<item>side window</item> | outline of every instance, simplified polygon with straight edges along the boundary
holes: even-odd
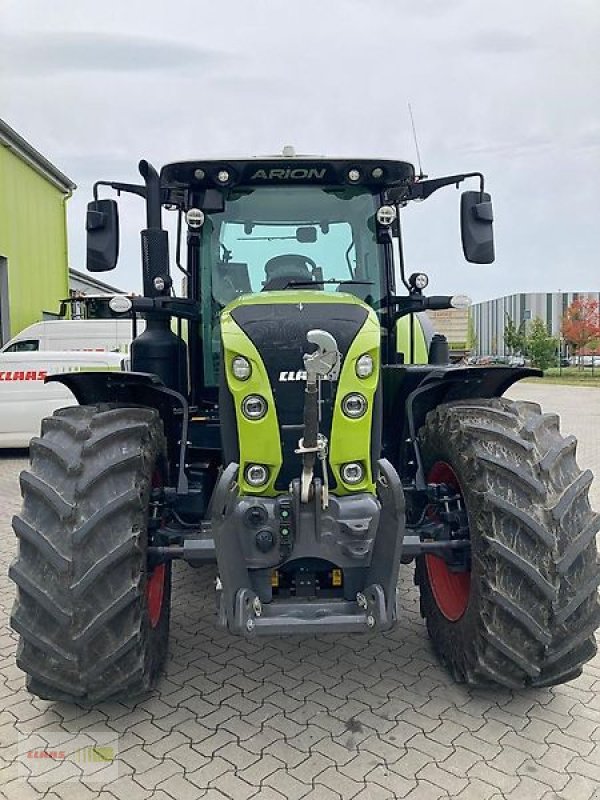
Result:
[[[4,352],[30,352],[39,350],[39,340],[22,340],[15,343],[8,347]]]

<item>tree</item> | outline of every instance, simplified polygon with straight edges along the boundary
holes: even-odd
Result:
[[[468,321],[467,344],[467,348],[471,353],[477,349],[478,345],[478,339],[473,318],[470,312],[469,314]]]
[[[511,353],[512,354],[518,353],[521,354],[525,353],[526,347],[526,337],[524,329],[524,322],[517,328],[513,320],[507,312],[505,312],[505,317],[504,340],[506,345]]]
[[[564,339],[572,348],[577,356],[590,345],[600,338],[600,305],[597,300],[589,298],[581,298],[573,301],[568,307],[562,319],[561,329]]]
[[[537,367],[544,370],[556,363],[558,344],[557,339],[549,334],[546,324],[543,320],[538,317],[532,321],[529,333],[526,340],[526,348],[527,354],[531,360],[533,366]]]

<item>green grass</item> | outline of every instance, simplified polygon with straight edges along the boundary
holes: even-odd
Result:
[[[545,384],[571,385],[595,387],[600,387],[600,367],[595,367],[592,375],[592,367],[587,367],[580,369],[577,367],[566,367],[561,370],[557,367],[546,370],[543,378],[526,378],[526,382]]]

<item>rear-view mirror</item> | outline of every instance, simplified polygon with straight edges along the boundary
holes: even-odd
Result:
[[[114,269],[117,265],[119,246],[119,226],[117,201],[110,199],[104,199],[90,202],[87,207],[86,227],[87,235],[87,269],[91,272],[102,272]]]
[[[315,227],[311,226],[305,226],[303,227],[298,227],[296,231],[296,238],[298,242],[303,243],[313,243],[317,241],[317,231]]]
[[[488,193],[476,191],[467,191],[461,194],[461,236],[464,255],[468,262],[480,264],[488,264],[493,262],[495,257],[493,227],[493,214],[491,198]]]

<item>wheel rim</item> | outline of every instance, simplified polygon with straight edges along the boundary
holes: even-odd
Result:
[[[149,621],[152,628],[156,627],[160,619],[163,602],[166,571],[166,564],[160,564],[155,567],[148,579],[146,591],[147,606]]]
[[[468,606],[470,594],[471,575],[470,571],[457,573],[450,571],[445,561],[440,557],[430,554],[425,554],[425,561],[431,590],[437,606],[441,614],[449,621],[456,622],[463,616]],[[458,478],[450,465],[442,461],[438,461],[433,466],[428,475],[428,483],[444,483],[456,490],[462,498],[462,494]]]
[[[146,586],[146,603],[150,627],[155,628],[160,620],[165,589],[166,571],[165,563],[155,566],[149,575]],[[151,486],[152,490],[162,487],[163,483],[162,477],[160,470],[156,469],[152,477]]]

